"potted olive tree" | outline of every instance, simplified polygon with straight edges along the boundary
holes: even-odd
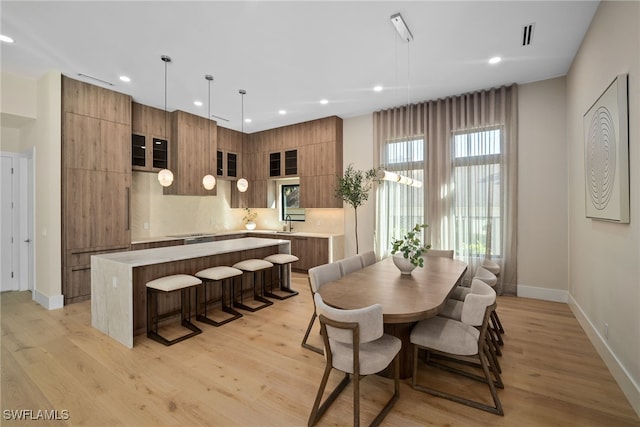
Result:
[[[376,176],[377,170],[373,168],[365,171],[354,169],[352,164],[349,164],[342,177],[338,177],[338,186],[335,193],[336,197],[351,205],[354,209],[355,227],[356,253],[359,253],[358,240],[357,208],[362,205],[368,200],[368,196],[374,182],[378,180]]]

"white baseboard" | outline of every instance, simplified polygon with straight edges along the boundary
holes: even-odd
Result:
[[[43,294],[37,290],[33,290],[33,299],[39,304],[48,310],[61,309],[64,305],[64,295],[58,295],[49,297]]]
[[[581,308],[573,298],[569,296],[568,304],[570,308],[591,342],[627,398],[636,413],[640,416],[640,386],[633,379],[629,373],[620,362],[607,343],[599,333]]]
[[[560,302],[567,303],[569,295],[568,291],[522,285],[517,285],[517,296],[527,298],[556,302]]]

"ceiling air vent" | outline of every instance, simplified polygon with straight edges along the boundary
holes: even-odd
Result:
[[[523,29],[522,44],[523,46],[527,46],[531,44],[533,31],[535,26],[535,23],[531,23],[524,26]]]

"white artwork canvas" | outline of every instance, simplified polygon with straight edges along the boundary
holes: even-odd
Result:
[[[627,74],[617,76],[584,116],[585,160],[585,193],[586,216],[590,218],[625,223],[629,223],[629,194],[628,127],[628,113]]]

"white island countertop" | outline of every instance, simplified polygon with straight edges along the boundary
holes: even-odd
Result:
[[[266,247],[287,243],[287,240],[264,238],[247,237],[245,238],[235,239],[195,244],[196,245],[181,245],[150,249],[146,249],[106,254],[94,255],[96,257],[120,263],[125,264],[131,267],[136,267],[156,264],[222,254]]]

